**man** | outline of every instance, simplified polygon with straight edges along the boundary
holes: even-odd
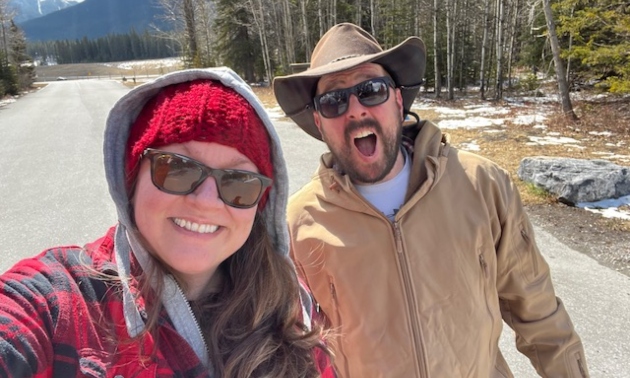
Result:
[[[419,89],[425,69],[425,46],[415,36],[384,52],[376,40],[363,29],[348,23],[334,26],[317,42],[308,71],[274,79],[274,91],[281,108],[308,134],[325,142],[331,151],[322,156],[319,169],[310,182],[291,198],[288,215],[292,256],[335,334],[335,364],[341,377],[363,378],[370,377],[513,377],[497,346],[504,321],[516,331],[518,349],[527,356],[542,377],[588,377],[582,344],[563,305],[555,295],[547,265],[536,246],[531,225],[508,173],[488,160],[450,146],[448,138],[432,122],[419,122],[407,128],[402,126]]]

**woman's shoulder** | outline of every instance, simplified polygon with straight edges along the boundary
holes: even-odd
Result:
[[[78,290],[80,286],[92,285],[100,280],[93,280],[104,273],[113,273],[114,265],[111,257],[113,248],[106,248],[109,233],[98,240],[83,247],[76,245],[59,246],[47,249],[35,256],[21,260],[0,276],[0,288],[9,286],[23,288],[19,291],[34,290],[33,294],[37,293],[52,294],[57,292]]]

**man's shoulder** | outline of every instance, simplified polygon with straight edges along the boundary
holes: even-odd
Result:
[[[497,175],[506,176],[504,175],[510,176],[505,169],[493,161],[487,158],[470,151],[462,150],[456,148],[452,148],[454,152],[455,159],[448,159],[451,161],[455,162],[460,165],[470,174],[475,175],[484,174],[493,176]]]
[[[297,211],[304,210],[304,206],[315,198],[316,198],[316,192],[314,188],[312,181],[302,187],[297,191],[289,197],[288,204],[288,210],[289,214],[294,213]]]

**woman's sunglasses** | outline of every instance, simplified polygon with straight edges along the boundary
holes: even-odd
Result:
[[[338,89],[321,94],[314,97],[314,107],[324,118],[332,118],[339,117],[347,111],[349,102],[350,95],[354,94],[362,105],[370,107],[382,104],[389,99],[389,86],[396,88],[393,80],[389,77],[378,77],[360,83],[352,87],[343,89]]]
[[[143,152],[143,157],[149,157],[151,164],[151,176],[153,184],[160,190],[169,194],[186,195],[191,193],[209,177],[215,178],[220,199],[229,206],[237,208],[251,208],[258,203],[265,189],[272,184],[272,179],[250,171],[226,169],[214,169],[186,156],[164,151],[148,148]]]

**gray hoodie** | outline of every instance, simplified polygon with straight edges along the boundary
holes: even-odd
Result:
[[[224,67],[215,68],[183,70],[164,75],[151,82],[136,87],[115,103],[108,116],[104,139],[104,165],[110,193],[116,205],[119,222],[116,231],[115,242],[116,258],[120,276],[123,277],[125,318],[129,335],[134,336],[143,330],[144,324],[124,278],[129,275],[130,255],[132,252],[145,271],[153,261],[138,237],[138,231],[132,219],[130,199],[126,190],[125,165],[125,151],[131,127],[144,105],[163,88],[170,85],[201,79],[219,80],[223,85],[232,88],[250,103],[264,124],[270,137],[274,180],[269,194],[269,198],[262,214],[276,251],[288,259],[288,237],[286,223],[286,207],[288,195],[288,176],[279,138],[271,121],[263,106],[247,84],[231,69]],[[165,289],[162,300],[168,313],[180,334],[186,338],[204,364],[211,370],[211,364],[203,338],[186,299],[171,275],[164,278]],[[302,292],[304,320],[309,325],[310,304],[309,296]]]

